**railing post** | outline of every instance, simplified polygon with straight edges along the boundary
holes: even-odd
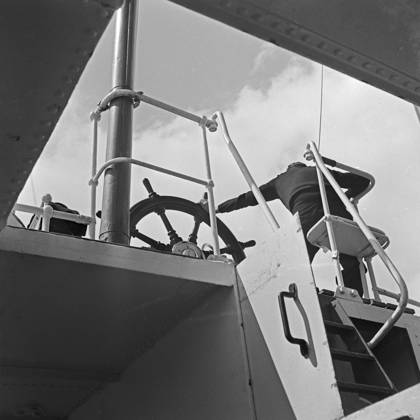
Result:
[[[50,205],[48,204],[43,207],[43,214],[42,227],[42,231],[49,232],[50,228],[50,221],[52,217],[53,213],[53,207]]]
[[[339,258],[339,253],[337,247],[334,233],[330,217],[331,215],[330,211],[324,182],[322,172],[317,165],[316,168],[321,197],[322,204],[325,217],[325,221],[329,240],[331,249],[332,258],[334,265],[337,280],[340,290],[343,290],[344,285]]]
[[[202,119],[205,121],[201,125],[203,137],[203,144],[205,161],[207,181],[208,183],[207,187],[208,193],[208,207],[210,220],[210,224],[212,232],[214,248],[214,254],[218,256],[220,253],[220,248],[218,236],[217,221],[215,211],[215,203],[213,189],[214,188],[211,171],[209,154],[207,136],[206,131],[206,127],[205,123],[206,119]]]
[[[129,214],[130,198],[131,166],[124,163],[107,168],[104,179],[100,240],[124,244],[129,244],[130,237],[129,232]],[[124,0],[122,7],[116,12],[116,28],[113,73],[113,87],[132,89],[133,83],[137,13],[137,0]],[[132,149],[132,125],[133,103],[131,97],[119,97],[114,99],[110,105],[109,125],[106,160],[121,156],[131,157]]]
[[[362,261],[362,258],[358,258],[359,267],[359,271],[361,279],[363,291],[363,297],[367,298],[368,300],[370,297],[369,290],[366,277],[365,268]]]
[[[377,286],[376,279],[374,272],[371,258],[366,258],[366,262],[368,270],[370,282],[371,282],[372,292],[373,296],[376,301],[381,301],[380,295],[379,295]]]

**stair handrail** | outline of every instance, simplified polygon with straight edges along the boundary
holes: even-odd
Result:
[[[325,165],[321,156],[314,142],[312,141],[307,144],[307,150],[312,152],[315,164],[319,168],[349,212],[375,251],[379,256],[398,286],[400,291],[400,296],[397,307],[391,315],[371,339],[368,343],[369,348],[374,348],[387,334],[395,324],[404,312],[408,302],[408,290],[405,281],[392,261],[382,248],[374,235],[359,214],[356,208],[342,190],[338,183]]]
[[[218,121],[227,146],[246,181],[264,215],[272,230],[275,232],[280,228],[279,224],[268,205],[259,188],[240,154],[230,136],[223,113],[220,111],[216,111],[212,117],[212,120]]]

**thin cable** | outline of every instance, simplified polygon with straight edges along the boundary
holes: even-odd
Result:
[[[320,94],[320,105],[319,110],[320,108],[319,117],[319,121],[318,140],[318,149],[320,149],[321,140],[322,128],[323,107],[323,101],[324,81],[324,67],[325,66],[321,65],[321,75]]]

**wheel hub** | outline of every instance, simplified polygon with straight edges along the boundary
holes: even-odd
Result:
[[[172,248],[172,253],[201,259],[203,258],[203,254],[199,247],[195,244],[190,242],[184,241],[183,241],[176,243]]]

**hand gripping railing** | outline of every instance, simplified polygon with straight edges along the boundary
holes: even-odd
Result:
[[[345,206],[347,210],[351,215],[375,251],[381,259],[400,289],[400,296],[397,307],[390,317],[368,343],[369,348],[374,348],[386,335],[402,315],[408,303],[408,292],[406,284],[401,275],[391,260],[382,248],[374,235],[360,216],[357,210],[343,191],[333,176],[325,165],[321,156],[318,151],[314,142],[311,142],[307,145],[307,149],[312,152],[315,162],[317,168],[321,171]],[[322,177],[320,183],[324,184]],[[332,238],[329,235],[330,243]],[[334,235],[332,231],[332,237]]]

